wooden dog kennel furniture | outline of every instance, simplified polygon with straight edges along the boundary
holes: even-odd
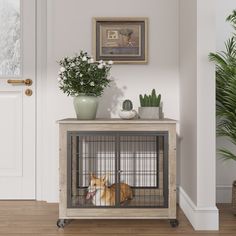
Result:
[[[64,227],[66,223],[69,219],[169,219],[172,227],[178,226],[178,221],[176,218],[176,121],[168,119],[158,120],[126,120],[114,119],[104,120],[100,119],[94,120],[86,120],[66,119],[58,121],[59,125],[60,146],[59,150],[60,154],[59,171],[60,179],[59,183],[60,191],[58,227]],[[86,197],[92,176],[99,178],[107,178],[106,189],[113,189],[115,198],[114,204],[107,203],[99,204],[99,198],[94,201]],[[127,184],[132,193],[132,197],[121,202],[120,197],[120,187],[123,183]],[[93,199],[100,195],[95,188]]]

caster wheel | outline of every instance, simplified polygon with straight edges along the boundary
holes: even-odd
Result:
[[[176,219],[172,219],[174,220],[170,220],[170,224],[172,228],[175,228],[179,226],[179,221]]]
[[[60,228],[64,228],[66,223],[66,220],[64,219],[58,219],[57,222],[57,227]]]

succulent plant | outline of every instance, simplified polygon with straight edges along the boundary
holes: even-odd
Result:
[[[131,101],[127,99],[127,100],[124,101],[122,106],[123,110],[127,111],[131,111],[133,109],[133,105]]]
[[[140,102],[141,107],[160,107],[161,98],[161,94],[160,94],[157,96],[155,89],[153,89],[151,95],[147,95],[145,94],[144,96],[140,94],[139,96]]]

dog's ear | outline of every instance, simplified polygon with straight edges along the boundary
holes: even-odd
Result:
[[[108,181],[108,177],[109,176],[106,175],[102,176],[101,180],[102,178],[102,181],[107,182]]]
[[[90,176],[91,179],[95,179],[95,176],[91,171]]]

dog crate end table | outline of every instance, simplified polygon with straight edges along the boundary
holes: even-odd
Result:
[[[60,143],[59,151],[60,155],[59,162],[59,185],[60,191],[58,227],[64,227],[67,221],[71,219],[169,219],[172,227],[178,227],[178,222],[176,215],[176,121],[170,119],[154,120],[140,120],[103,119],[89,120],[65,119],[58,121],[59,129]]]

